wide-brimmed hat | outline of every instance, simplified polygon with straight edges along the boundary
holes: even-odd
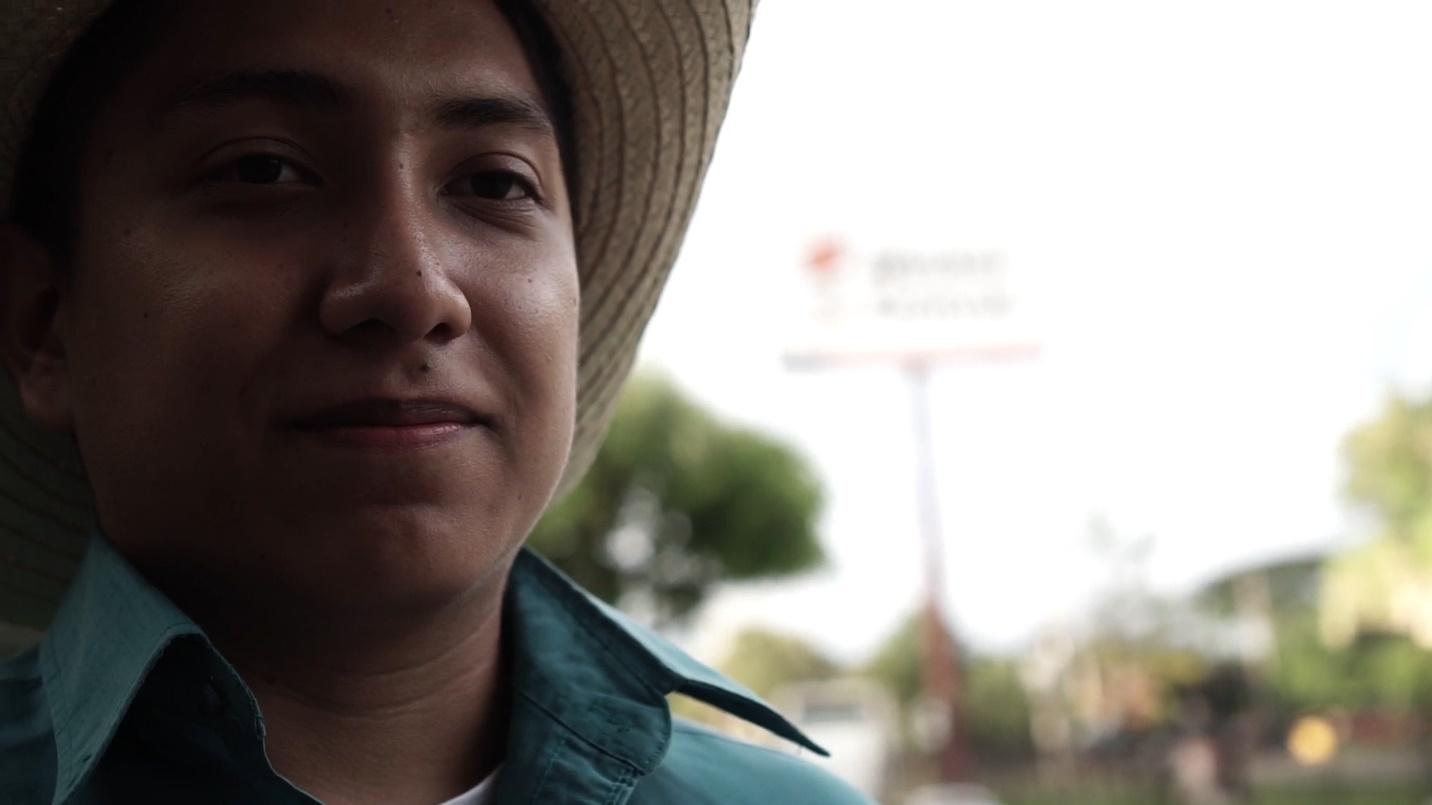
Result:
[[[616,396],[633,363],[638,342],[676,256],[712,152],[748,35],[755,0],[530,0],[552,30],[572,108],[572,162],[580,179],[573,204],[582,295],[576,429],[571,457],[559,490],[568,490],[589,465],[608,423]],[[38,429],[23,414],[11,379],[0,371],[0,621],[43,629],[67,588],[95,522],[90,488],[71,437]],[[112,0],[0,0],[0,199],[10,198],[21,146],[47,84],[75,40],[112,4]]]

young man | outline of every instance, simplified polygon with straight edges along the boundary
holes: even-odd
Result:
[[[10,200],[0,238],[5,384],[0,433],[0,615],[46,631],[40,645],[0,668],[0,802],[433,803],[847,803],[860,797],[797,759],[673,722],[664,697],[681,691],[820,751],[750,694],[598,605],[521,545],[549,501],[578,476],[592,453],[690,214],[749,27],[750,4],[736,0],[545,0],[528,5],[487,0],[134,0],[51,3],[0,3],[0,188]]]

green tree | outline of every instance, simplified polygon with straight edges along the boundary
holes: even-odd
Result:
[[[1029,723],[1030,716],[1028,699],[1014,662],[1004,658],[975,655],[961,649],[962,698],[965,724],[971,748],[977,754],[990,757],[1005,757],[1022,755],[1032,751]],[[864,667],[863,672],[887,689],[901,708],[902,728],[910,739],[912,707],[916,706],[922,691],[922,663],[925,623],[923,613],[917,612],[908,617],[881,645]]]
[[[769,697],[782,686],[790,683],[828,679],[840,673],[840,667],[818,649],[800,638],[761,629],[747,629],[737,636],[727,656],[721,664],[721,670],[763,697]]]
[[[1394,393],[1376,417],[1352,430],[1343,441],[1347,498],[1376,520],[1376,529],[1367,542],[1335,554],[1324,563],[1317,587],[1317,609],[1275,611],[1277,660],[1269,680],[1279,708],[1289,713],[1323,707],[1432,709],[1432,624],[1421,607],[1406,604],[1432,598],[1432,398],[1419,401]]]
[[[1350,500],[1369,509],[1385,528],[1385,536],[1409,545],[1423,562],[1432,562],[1432,399],[1416,401],[1394,394],[1378,418],[1353,430],[1344,442],[1344,455],[1348,471],[1346,493]]]
[[[1321,606],[1322,638],[1338,645],[1348,645],[1361,634],[1383,632],[1408,635],[1424,647],[1432,645],[1432,623],[1422,606],[1408,606],[1406,602],[1432,599],[1432,398],[1420,401],[1393,394],[1377,418],[1356,428],[1345,439],[1343,449],[1347,469],[1346,496],[1374,517],[1380,527],[1370,541],[1331,558],[1324,574]]]
[[[1028,697],[1015,662],[1007,659],[978,657],[968,664],[966,672],[966,709],[970,742],[975,751],[988,756],[1012,757],[1029,755],[1033,751]]]
[[[924,618],[922,613],[918,612],[906,618],[882,643],[864,668],[864,673],[883,685],[902,707],[912,704],[919,696],[922,690],[922,669]]]
[[[1317,621],[1311,613],[1298,617],[1287,617],[1280,625],[1277,637],[1279,660],[1272,670],[1269,682],[1279,711],[1286,715],[1332,707],[1432,711],[1432,654],[1418,647],[1405,637],[1383,634],[1363,634],[1347,647],[1332,650],[1319,638]]]
[[[719,421],[658,376],[641,376],[633,380],[620,401],[607,439],[580,485],[554,505],[535,530],[530,542],[591,592],[610,602],[641,608],[661,626],[689,617],[718,582],[780,577],[811,569],[824,559],[816,534],[816,519],[822,500],[820,487],[806,463],[788,447],[764,435]]]

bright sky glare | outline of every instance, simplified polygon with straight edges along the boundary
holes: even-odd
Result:
[[[1424,392],[1432,376],[1432,163],[1432,5],[1418,2],[1056,0],[768,0],[761,5],[740,83],[690,236],[644,343],[642,358],[720,414],[788,438],[816,465],[830,497],[822,525],[829,566],[798,581],[726,590],[708,610],[694,642],[712,647],[744,623],[758,623],[803,634],[844,658],[861,658],[918,603],[923,578],[916,524],[909,392],[897,371],[870,368],[793,374],[781,362],[802,256],[813,239],[831,232],[874,245],[998,249],[1027,292],[1043,351],[1032,363],[945,368],[931,387],[947,563],[944,595],[958,632],[984,648],[1013,649],[1043,626],[1073,619],[1107,577],[1087,546],[1090,518],[1104,516],[1124,537],[1155,536],[1150,579],[1159,590],[1181,592],[1222,571],[1263,558],[1353,541],[1359,528],[1340,500],[1339,441],[1348,428],[1375,412],[1390,387]]]

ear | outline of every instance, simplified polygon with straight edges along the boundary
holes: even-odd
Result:
[[[16,384],[22,406],[27,415],[41,425],[50,429],[71,431],[73,419],[69,370],[60,326],[61,289],[53,272],[53,261],[48,251],[15,225],[8,221],[0,223],[0,359]]]

